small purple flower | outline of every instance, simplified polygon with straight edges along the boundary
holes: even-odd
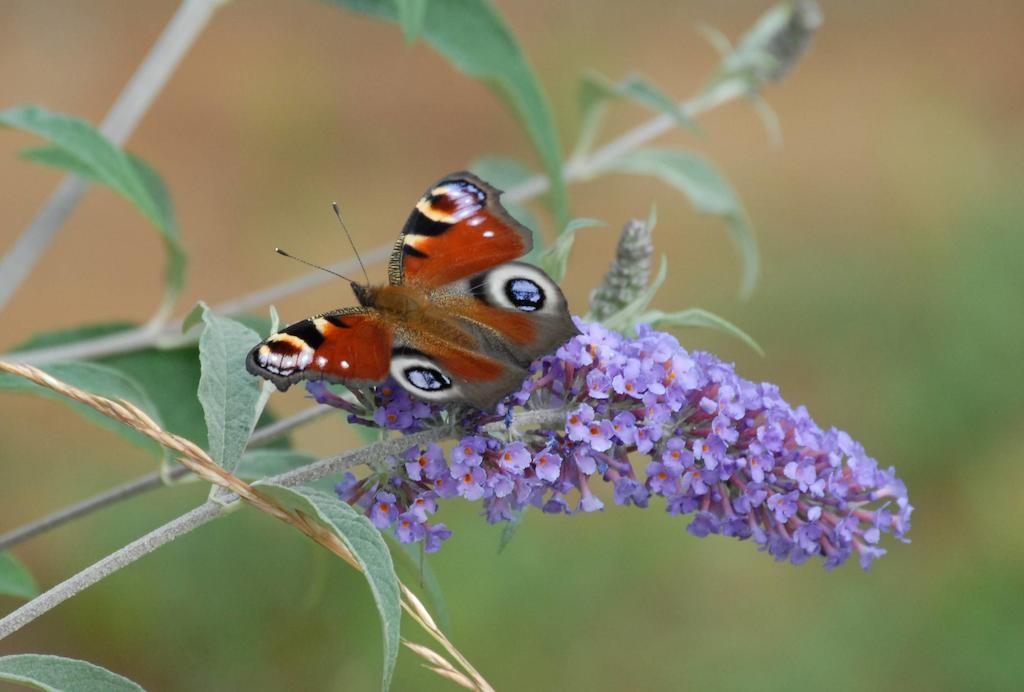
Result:
[[[696,513],[690,524],[685,528],[688,532],[697,537],[705,537],[710,534],[715,534],[719,533],[719,520],[712,512],[702,511]]]
[[[370,520],[378,529],[386,529],[394,523],[398,516],[399,512],[396,504],[396,496],[387,492],[378,492],[373,505],[370,510]]]
[[[550,451],[545,450],[534,456],[534,467],[536,475],[540,480],[552,483],[558,479],[561,473],[561,464],[562,460],[560,456]]]
[[[618,504],[627,506],[631,504],[641,508],[647,507],[650,493],[639,481],[633,478],[621,477],[614,483],[614,501]]]
[[[634,444],[636,440],[636,418],[631,412],[623,411],[615,416],[612,421],[612,427],[615,438],[618,443],[629,446]]]
[[[426,532],[423,525],[418,518],[409,511],[400,515],[395,530],[395,534],[400,543],[407,544],[422,540]]]
[[[570,440],[581,441],[585,438],[586,432],[590,422],[594,420],[594,410],[589,404],[583,404],[570,414],[567,419],[566,429]]]
[[[593,495],[586,483],[580,486],[581,495],[579,509],[585,512],[592,512],[604,510],[604,504],[597,496]]]
[[[480,465],[483,455],[487,448],[487,439],[477,436],[472,436],[461,439],[458,444],[453,447],[451,455],[453,464],[460,464],[474,466]]]
[[[600,370],[591,370],[586,377],[587,390],[590,397],[596,399],[607,399],[609,396],[609,391],[612,386],[612,382],[604,372]]]
[[[624,395],[639,400],[647,389],[648,383],[647,377],[640,361],[636,359],[629,359],[619,373],[612,380],[612,387],[617,394]]]
[[[636,428],[635,434],[636,444],[636,450],[641,453],[647,454],[653,449],[654,445],[662,436],[662,428],[659,426],[653,426],[647,425]]]
[[[613,443],[614,428],[611,422],[607,420],[593,420],[584,428],[583,438],[595,452],[604,452],[611,448]]]
[[[439,523],[432,526],[427,526],[424,542],[424,551],[427,553],[433,553],[438,551],[444,541],[451,537],[452,533],[444,523]]]
[[[457,482],[457,493],[466,499],[472,501],[482,498],[485,493],[483,484],[487,481],[488,477],[486,472],[479,467],[463,466],[452,466],[452,476]]]
[[[493,473],[487,477],[486,484],[487,488],[495,498],[503,498],[507,496],[515,490],[515,482],[512,476],[505,473],[497,472],[499,473]]]
[[[514,518],[515,514],[512,508],[512,499],[507,495],[501,497],[491,496],[486,498],[483,503],[484,509],[484,514],[489,524],[495,524],[504,521],[510,521]]]
[[[798,491],[795,490],[788,493],[774,493],[769,495],[767,499],[767,508],[773,512],[775,520],[781,524],[784,524],[797,513],[797,500],[799,495]]]
[[[385,407],[378,407],[375,411],[373,417],[374,421],[381,427],[394,430],[405,430],[410,428],[414,420],[409,407],[399,403],[393,403]]]
[[[336,484],[335,491],[343,501],[350,502],[354,498],[357,489],[362,483],[350,472],[346,472],[343,477],[342,481]]]
[[[531,454],[522,442],[513,442],[508,445],[499,454],[499,467],[505,471],[517,475],[522,473],[529,465],[531,461]]]
[[[434,479],[432,482],[432,489],[437,496],[442,499],[449,499],[460,495],[460,482],[450,476]]]
[[[665,442],[661,460],[666,466],[678,471],[693,465],[694,455],[687,449],[685,440],[679,437],[673,437]]]
[[[679,488],[680,471],[681,467],[666,463],[652,462],[647,467],[645,473],[647,477],[647,484],[651,491],[658,495],[667,496],[671,495],[677,492]]]
[[[443,476],[449,471],[444,459],[444,452],[435,444],[430,444],[425,450],[415,447],[408,449],[404,454],[406,474],[412,480],[419,481],[423,479],[432,480]]]
[[[409,506],[408,512],[420,522],[426,522],[429,513],[430,514],[437,510],[437,505],[436,501],[437,495],[431,491],[426,491],[415,497],[412,501]]]

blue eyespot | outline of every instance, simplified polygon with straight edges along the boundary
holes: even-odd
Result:
[[[524,278],[513,278],[505,283],[504,292],[509,301],[518,309],[522,311],[531,312],[542,309],[547,299],[542,288],[532,280]]]
[[[428,391],[439,391],[450,388],[452,384],[451,380],[440,371],[436,369],[416,366],[406,368],[403,372],[406,380],[413,386],[421,390]]]

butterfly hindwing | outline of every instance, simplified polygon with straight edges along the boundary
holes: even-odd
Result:
[[[335,311],[297,322],[272,335],[250,352],[246,360],[246,366],[250,373],[269,379],[282,391],[297,381],[324,379],[329,381],[354,383],[379,382],[388,376],[393,330],[377,312],[360,308],[350,308]]]
[[[390,373],[397,383],[416,397],[435,403],[464,402],[481,409],[491,409],[502,398],[522,384],[528,373],[525,369],[507,361],[478,351],[465,348],[421,332],[410,332],[404,335],[397,333],[392,353]]]
[[[532,234],[506,211],[499,202],[501,192],[471,173],[459,172],[447,176],[436,183],[421,197],[402,230],[389,264],[389,276],[392,284],[409,283],[428,288],[438,287],[481,272],[524,255],[532,248]]]
[[[542,269],[523,262],[509,262],[468,278],[443,290],[461,295],[462,306],[454,311],[483,341],[496,341],[496,347],[505,350],[514,362],[525,367],[537,357],[550,353],[578,332],[569,312],[566,299],[559,286]]]
[[[536,358],[552,351],[578,331],[570,317],[564,296],[555,282],[537,267],[522,262],[510,262],[440,288],[429,294],[429,301],[442,314],[450,316],[455,329],[436,333],[426,330],[396,333],[390,374],[405,388],[419,397],[434,401],[464,401],[487,410],[517,388],[528,375],[528,366]]]

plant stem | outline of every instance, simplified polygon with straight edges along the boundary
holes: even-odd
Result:
[[[147,326],[100,338],[85,340],[62,346],[0,355],[0,359],[36,365],[68,360],[90,359],[138,350],[158,345],[180,333],[181,320],[177,320],[162,328],[152,329]],[[619,136],[585,156],[566,163],[566,182],[577,182],[589,179],[615,158],[635,149],[677,126],[672,116],[662,114]],[[246,311],[331,280],[329,273],[315,271],[286,282],[248,294],[215,307],[215,311],[230,315]],[[746,83],[738,79],[722,81],[679,106],[687,116],[694,117],[746,94]],[[539,174],[505,192],[505,197],[512,201],[522,202],[535,198],[548,190],[550,184],[546,176]],[[391,249],[391,245],[375,248],[362,256],[366,263],[382,261],[390,255]],[[359,268],[355,260],[347,260],[330,266],[332,270],[343,273]]]
[[[127,139],[191,46],[208,22],[214,12],[226,0],[184,0],[153,47],[124,88],[99,127],[100,132],[119,147]],[[31,271],[87,188],[87,183],[76,176],[68,175],[62,181],[41,211],[0,261],[0,310],[5,305]]]
[[[31,538],[111,505],[152,490],[165,487],[168,481],[179,479],[191,473],[185,466],[176,466],[164,474],[158,471],[140,477],[93,496],[0,536],[0,551],[4,551]],[[293,429],[335,410],[326,406],[313,406],[299,413],[256,430],[250,439],[247,448],[256,447],[283,436]]]
[[[195,342],[199,337],[184,337],[181,333],[183,319],[178,319],[162,325],[151,323],[135,328],[100,337],[86,339],[68,344],[0,355],[0,360],[36,365],[75,360],[99,358],[136,351],[151,347],[173,347]],[[214,312],[224,315],[236,315],[284,297],[332,280],[332,276],[325,272],[313,272],[211,307]],[[344,274],[359,267],[357,260],[348,259],[327,267],[333,271]],[[367,263],[379,261],[387,257],[391,248],[379,248],[363,256]]]

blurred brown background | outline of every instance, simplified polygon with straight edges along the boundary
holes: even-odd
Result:
[[[670,276],[656,302],[663,309],[703,306],[742,326],[765,346],[763,360],[733,339],[702,331],[681,333],[684,344],[735,360],[742,375],[777,382],[789,402],[806,404],[819,423],[845,428],[885,465],[896,464],[916,506],[912,545],[887,544],[890,553],[865,575],[853,563],[830,575],[815,564],[789,567],[732,540],[692,538],[679,519],[610,505],[603,514],[563,518],[532,513],[506,553],[495,555],[498,533],[465,504],[442,510],[455,535],[433,562],[446,590],[456,643],[499,689],[906,689],[1010,689],[1024,681],[1022,483],[1024,240],[1024,54],[1024,4],[1013,1],[933,2],[822,2],[826,20],[811,51],[786,82],[765,92],[784,125],[785,145],[774,149],[750,107],[736,102],[702,117],[703,139],[679,131],[662,140],[709,154],[732,179],[755,225],[762,251],[762,278],[750,302],[737,301],[738,262],[718,220],[697,216],[677,193],[650,179],[611,177],[571,187],[574,215],[607,219],[611,229],[583,233],[564,283],[571,303],[582,313],[594,279],[609,264],[619,224],[658,202],[657,246],[670,257]],[[416,198],[432,180],[487,153],[537,159],[520,128],[487,88],[459,74],[423,43],[406,49],[397,28],[314,2],[231,2],[215,17],[126,146],[160,170],[172,192],[191,270],[179,314],[199,298],[214,304],[306,271],[272,254],[276,244],[325,264],[349,255],[327,204],[339,200],[360,249],[391,243]],[[0,644],[0,652],[52,653],[90,659],[154,689],[369,689],[378,684],[380,654],[377,616],[362,580],[271,520],[239,511],[116,574]],[[694,93],[718,62],[695,26],[707,21],[735,39],[771,4],[764,2],[521,2],[497,2],[549,93],[567,151],[576,135],[576,80],[589,67],[615,78],[639,70],[678,98]],[[0,6],[0,107],[35,102],[98,122],[177,6],[174,2],[5,1]],[[92,189],[4,314],[0,352],[40,331],[114,319],[144,320],[161,298],[162,247],[137,211],[105,189]],[[4,394],[0,399],[0,532],[152,469],[152,458],[52,401]],[[48,587],[202,499],[194,486],[149,494],[23,545],[16,552]],[[10,131],[0,132],[0,250],[9,247],[61,179],[59,173],[17,161],[17,150],[37,140]],[[339,281],[277,303],[286,322],[353,300]],[[297,446],[324,455],[358,443],[337,421],[324,420],[296,434]],[[447,689],[403,652],[395,689]],[[649,116],[626,104],[615,108],[604,133],[611,136]],[[294,390],[272,400],[283,415],[305,405]]]

